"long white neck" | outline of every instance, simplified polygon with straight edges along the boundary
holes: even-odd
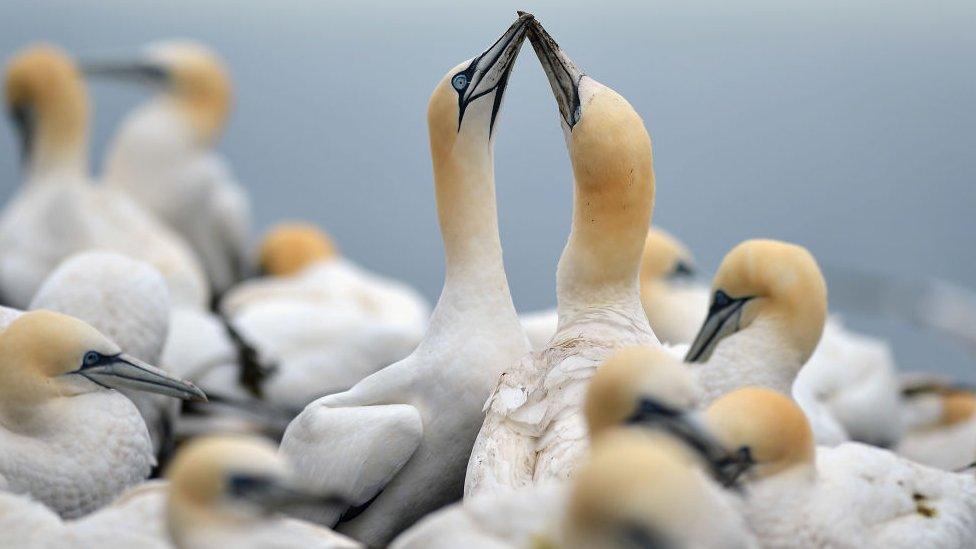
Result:
[[[165,189],[169,181],[157,182],[157,178],[172,179],[171,171],[185,168],[186,158],[197,150],[192,128],[182,115],[174,101],[165,96],[160,96],[136,108],[123,122],[113,139],[105,160],[104,179],[107,183],[131,186],[161,186]]]
[[[783,335],[783,329],[774,319],[758,317],[746,328],[726,338],[719,343],[706,363],[692,365],[705,394],[704,405],[730,391],[747,386],[763,386],[790,396],[796,377],[803,365],[801,354],[786,343],[788,339]]]

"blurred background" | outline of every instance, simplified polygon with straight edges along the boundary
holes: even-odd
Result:
[[[237,86],[235,111],[220,147],[254,198],[258,234],[277,220],[312,219],[334,235],[344,254],[376,271],[408,281],[435,300],[442,281],[443,256],[435,216],[425,120],[428,93],[448,69],[488,47],[522,8],[534,13],[585,71],[623,94],[643,116],[654,141],[657,199],[653,222],[687,242],[705,273],[714,272],[724,253],[744,238],[773,237],[807,245],[827,271],[832,303],[852,327],[891,338],[901,368],[944,371],[976,381],[976,363],[963,344],[911,324],[872,313],[871,309],[910,310],[916,293],[935,278],[968,288],[976,283],[973,210],[976,205],[976,70],[976,3],[970,0],[888,2],[879,0],[582,2],[375,2],[179,2],[166,3],[45,1],[0,3],[0,52],[5,58],[27,43],[51,40],[81,57],[119,56],[160,38],[187,37],[207,42],[227,58]],[[516,306],[525,311],[554,305],[555,265],[568,233],[571,210],[571,173],[549,86],[528,45],[512,77],[496,140],[496,176],[505,259]],[[106,144],[123,115],[149,93],[127,86],[102,82],[91,86],[95,110],[91,158],[97,174]],[[0,202],[10,197],[21,179],[13,130],[0,131]]]

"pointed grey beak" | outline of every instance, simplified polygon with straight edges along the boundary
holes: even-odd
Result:
[[[570,130],[582,116],[579,89],[579,82],[585,74],[565,53],[536,19],[530,25],[528,32],[528,37],[547,76],[558,106],[561,117]]]
[[[717,290],[714,295],[706,318],[702,325],[685,358],[685,362],[704,362],[708,360],[715,348],[722,339],[740,330],[740,320],[743,308],[747,302],[753,298],[752,296],[737,298],[731,298],[721,290]]]
[[[87,77],[95,78],[112,79],[160,85],[168,82],[169,74],[165,67],[149,61],[139,60],[87,60],[79,63],[82,73]]]
[[[160,369],[126,354],[120,354],[110,357],[105,357],[104,361],[89,367],[84,367],[76,372],[97,384],[108,388],[123,389],[129,389],[160,394],[185,400],[198,401],[208,401],[205,393],[193,384],[175,377]]]
[[[228,494],[235,499],[246,501],[260,508],[267,513],[284,512],[297,507],[310,506],[335,506],[348,507],[352,503],[342,498],[331,496],[325,496],[306,491],[289,485],[282,479],[266,475],[248,474],[232,474],[228,480]]]

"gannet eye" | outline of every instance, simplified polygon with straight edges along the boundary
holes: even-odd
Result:
[[[99,363],[102,359],[102,355],[95,351],[89,351],[84,354],[83,362],[84,366],[88,367],[93,366]]]
[[[452,81],[452,85],[456,90],[460,91],[464,89],[468,84],[468,77],[464,74],[458,74],[453,77]]]
[[[722,309],[729,305],[730,299],[728,295],[722,290],[717,290],[714,296],[713,303],[713,309],[718,310]]]

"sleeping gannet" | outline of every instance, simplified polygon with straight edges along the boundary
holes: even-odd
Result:
[[[163,277],[149,264],[113,252],[91,251],[72,255],[59,265],[46,279],[31,302],[30,309],[46,309],[72,316],[85,322],[126,350],[130,355],[150,364],[161,364],[160,359],[169,328],[170,308],[169,295]],[[156,454],[170,443],[169,435],[180,404],[175,400],[166,396],[134,390],[119,389],[135,404],[146,423]]]
[[[392,549],[490,549],[540,547],[626,549],[640,547],[675,547],[742,548],[758,546],[731,498],[706,477],[695,463],[699,460],[678,442],[663,436],[652,437],[639,432],[616,429],[606,433],[594,442],[589,456],[570,483],[544,484],[470,498],[430,515],[395,539]]]
[[[749,385],[759,385],[789,394],[795,378],[819,342],[826,317],[827,303],[826,283],[813,256],[804,247],[772,240],[748,240],[734,247],[724,258],[713,281],[713,294],[706,319],[685,358],[686,362],[694,363],[693,370],[704,391],[706,403],[734,389]]]
[[[298,410],[320,396],[346,390],[368,375],[407,356],[422,339],[429,314],[427,303],[416,291],[402,283],[374,275],[338,256],[331,239],[312,225],[299,223],[277,225],[265,238],[260,249],[260,267],[269,277],[246,281],[229,291],[221,304],[222,311],[240,335],[278,367],[262,384],[264,398],[271,403]]]
[[[897,446],[897,452],[905,457],[926,465],[952,471],[970,467],[976,464],[976,393],[972,388],[956,387],[945,379],[912,380],[903,390],[902,419],[906,431]]]
[[[67,518],[80,516],[99,508],[125,489],[145,479],[156,461],[145,424],[132,402],[112,388],[124,388],[153,392],[185,399],[205,399],[203,393],[194,386],[122,352],[118,346],[84,322],[59,313],[41,310],[23,313],[0,334],[0,481],[7,491],[29,494]]]
[[[166,279],[174,303],[208,304],[209,298],[204,275],[192,251],[181,240],[124,194],[115,189],[93,184],[88,172],[88,99],[82,80],[69,57],[63,51],[51,46],[34,46],[19,53],[8,62],[5,92],[7,105],[20,136],[26,176],[24,183],[0,215],[0,292],[4,301],[15,307],[25,308],[44,279],[64,258],[76,252],[96,248],[114,251],[148,262],[158,269]]]
[[[557,268],[557,293],[559,328],[544,351],[525,355],[520,361],[503,365],[505,370],[485,406],[487,417],[472,451],[465,484],[465,497],[505,487],[520,487],[543,481],[568,478],[586,447],[586,433],[581,411],[586,385],[600,363],[618,347],[659,344],[649,325],[640,302],[638,279],[642,250],[653,207],[655,189],[650,138],[641,119],[628,102],[616,92],[583,74],[536,21],[527,34],[548,76],[557,101],[575,178],[574,209],[571,233]]]
[[[484,53],[455,67],[436,85],[428,105],[428,120],[438,214],[444,243],[446,270],[444,287],[423,340],[410,356],[369,376],[346,392],[323,397],[309,405],[288,427],[279,451],[293,463],[303,483],[349,499],[356,507],[341,513],[326,510],[316,518],[327,526],[340,521],[337,529],[369,545],[383,545],[426,513],[460,498],[469,451],[483,420],[483,405],[503,368],[530,350],[514,309],[503,264],[494,191],[493,139],[502,96],[532,15],[523,15]]]
[[[833,448],[815,447],[812,430],[802,410],[789,397],[765,388],[749,387],[730,392],[710,405],[703,420],[695,418],[684,423],[687,430],[702,429],[725,445],[727,465],[736,469],[743,487],[742,511],[763,547],[971,547],[976,533],[976,479],[970,474],[951,473],[920,465],[880,448],[848,442]]]
[[[689,344],[694,338],[704,318],[710,295],[708,287],[695,279],[697,271],[692,255],[682,242],[662,229],[651,226],[646,237],[640,268],[640,291],[643,308],[653,332],[665,344]],[[558,315],[556,309],[520,314],[520,319],[534,349],[541,351],[545,348],[558,327]]]
[[[124,192],[182,236],[193,249],[202,263],[214,295],[220,295],[243,277],[248,258],[248,241],[251,224],[251,205],[247,193],[235,179],[228,165],[214,147],[226,123],[232,104],[232,84],[224,63],[217,54],[201,44],[187,41],[171,41],[149,45],[141,59],[127,62],[96,62],[82,65],[88,76],[124,78],[158,86],[160,94],[138,108],[123,121],[109,148],[103,178],[108,186]]]

